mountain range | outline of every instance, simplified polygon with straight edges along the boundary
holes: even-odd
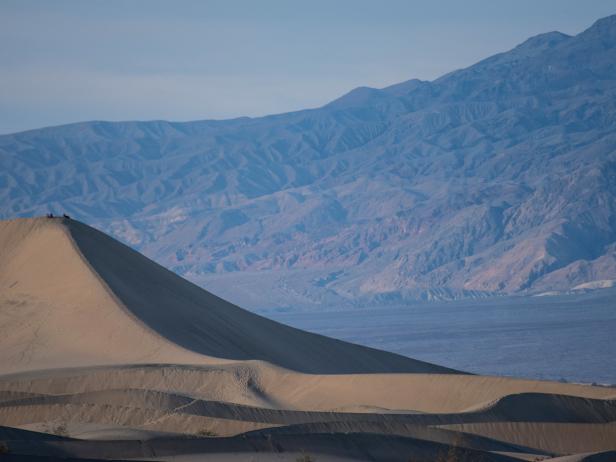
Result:
[[[575,37],[553,32],[533,37],[511,50],[431,81],[412,80],[381,89],[360,87],[320,108],[257,118],[188,122],[85,122],[0,136],[0,218],[64,212],[95,225],[165,266],[232,301],[253,308],[398,302],[412,300],[543,293],[614,285],[616,278],[616,15],[601,19]]]

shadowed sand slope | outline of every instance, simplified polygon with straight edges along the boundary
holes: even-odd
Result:
[[[561,457],[550,459],[551,462],[612,462],[616,461],[616,451],[606,451],[602,452],[587,454],[580,454],[568,456]]]
[[[398,355],[352,344],[298,330],[266,319],[235,306],[183,279],[99,231],[73,220],[40,218],[15,220],[0,223],[0,278],[1,296],[0,329],[11,334],[1,340],[0,373],[41,368],[103,364],[156,362],[208,364],[237,360],[259,360],[297,371],[317,373],[432,372],[447,373],[451,370]]]

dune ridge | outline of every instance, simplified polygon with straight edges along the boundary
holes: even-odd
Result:
[[[293,370],[318,373],[423,372],[456,372],[447,368],[301,331],[266,319],[235,306],[183,279],[108,236],[75,220],[38,218],[14,220],[2,223],[0,282],[4,305],[15,310],[3,309],[0,327],[8,332],[21,328],[29,334],[28,345],[3,352],[0,372],[6,373],[52,366],[59,367],[137,363],[213,364],[242,360],[260,360]],[[24,341],[19,332],[20,338],[7,343],[11,346]],[[62,337],[49,331],[62,329]],[[31,310],[27,318],[22,314],[25,309]],[[20,325],[25,322],[38,325]],[[73,347],[81,343],[79,350]]]

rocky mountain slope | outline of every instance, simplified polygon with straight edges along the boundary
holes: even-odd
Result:
[[[321,108],[259,118],[182,123],[156,122],[88,122],[0,136],[0,216],[4,218],[65,211],[98,226],[166,266],[232,300],[253,307],[322,303],[334,304],[566,290],[583,284],[616,279],[616,15],[600,20],[576,37],[554,32],[533,37],[515,48],[430,82],[413,80],[382,89],[359,88]]]

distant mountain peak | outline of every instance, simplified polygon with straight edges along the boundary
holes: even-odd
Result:
[[[346,109],[354,107],[369,106],[373,106],[381,103],[395,101],[396,98],[402,97],[407,95],[423,85],[428,83],[418,79],[413,79],[379,89],[365,86],[358,87],[327,104],[325,107],[332,109]]]
[[[375,88],[365,86],[361,86],[354,89],[329,103],[324,107],[335,109],[343,109],[353,107],[362,106],[380,101],[387,98],[386,94],[380,90]]]
[[[597,20],[588,30],[592,30],[594,29],[599,30],[616,29],[616,14],[614,14]]]
[[[553,31],[544,33],[531,37],[516,47],[515,49],[542,49],[551,48],[571,38],[571,36],[558,31]]]
[[[411,79],[406,81],[383,88],[382,91],[395,96],[403,96],[415,90],[421,86],[427,83],[427,82],[417,79]]]
[[[608,37],[616,40],[616,14],[599,19],[581,34],[579,35],[593,36]]]

